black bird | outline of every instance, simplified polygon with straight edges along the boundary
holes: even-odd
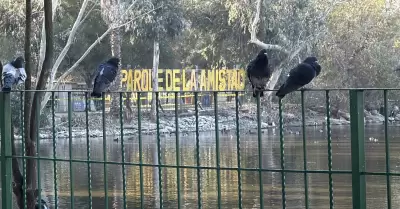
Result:
[[[92,97],[96,97],[98,98],[102,96],[102,92],[109,87],[116,77],[118,72],[119,60],[120,62],[119,58],[114,57],[110,59],[107,62],[100,64],[96,72],[96,75],[93,88],[93,92],[91,94]]]
[[[316,77],[320,74],[321,68],[316,57],[307,57],[303,62],[299,64],[294,68],[290,70],[289,76],[285,82],[279,89],[276,94],[279,98],[283,98],[285,95],[294,91],[309,83]]]
[[[269,67],[268,64],[268,59],[266,51],[266,49],[262,49],[258,54],[256,58],[249,63],[246,69],[248,78],[249,78],[251,85],[252,83],[253,93],[253,97],[256,97],[256,93],[257,91],[261,91],[260,93],[260,97],[264,96],[263,95],[263,91],[265,90],[265,87],[269,80],[271,76],[271,72]]]
[[[13,85],[17,85],[24,82],[26,78],[26,73],[24,67],[23,69],[24,59],[23,57],[17,57],[17,58],[4,66],[2,70],[2,91],[7,92],[11,91],[11,89]]]

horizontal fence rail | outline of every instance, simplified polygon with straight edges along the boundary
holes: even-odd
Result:
[[[163,92],[109,92],[118,102],[116,111],[106,105],[107,95],[102,96],[96,110],[91,110],[93,99],[88,91],[50,91],[51,97],[47,107],[41,110],[39,100],[32,106],[37,116],[35,121],[31,121],[30,132],[25,131],[24,105],[25,93],[42,91],[15,91],[8,93],[0,92],[1,168],[1,208],[16,208],[18,200],[12,192],[20,185],[22,190],[22,208],[28,208],[29,184],[37,185],[38,200],[45,199],[50,208],[218,208],[224,207],[243,208],[293,208],[292,194],[295,189],[301,196],[301,208],[343,208],[336,205],[335,177],[351,176],[351,207],[357,209],[367,209],[367,177],[385,177],[385,208],[398,208],[392,199],[392,178],[400,175],[391,171],[388,92],[400,89],[369,88],[365,89],[319,89],[301,90],[299,99],[301,108],[297,110],[301,116],[299,143],[302,160],[301,165],[294,168],[290,163],[293,154],[286,135],[285,99],[277,99],[278,134],[276,143],[279,153],[276,165],[271,165],[272,157],[267,153],[273,136],[265,134],[264,109],[269,108],[268,117],[272,117],[274,107],[258,93],[256,98],[247,97],[254,104],[255,114],[248,117],[255,121],[256,136],[254,140],[257,151],[245,151],[251,142],[245,141],[246,127],[241,121],[242,108],[248,94],[244,91],[169,91],[170,104],[169,109],[163,107]],[[385,171],[367,171],[366,154],[364,99],[367,91],[382,91],[384,114],[384,152]],[[334,149],[332,125],[332,101],[334,91],[349,93],[350,135],[350,154],[351,165],[350,169],[334,169]],[[328,163],[324,170],[310,165],[311,142],[306,129],[306,95],[319,91],[325,110],[324,130],[327,153],[320,154],[317,158],[325,158]],[[318,174],[327,176],[326,193],[316,194],[312,186],[315,182],[312,177]],[[190,94],[192,98],[189,113],[182,111],[182,97],[185,93]],[[207,127],[201,114],[207,111],[212,109],[213,127]],[[194,126],[194,137],[184,131],[182,121]],[[226,140],[226,126],[220,124],[227,119],[234,127]],[[51,130],[50,139],[46,140],[41,127],[45,122]],[[55,111],[60,100],[66,101],[66,113]],[[327,199],[326,205],[313,206],[315,196]],[[155,134],[148,136],[149,127],[147,118],[155,123]],[[152,94],[154,99],[145,104],[141,101],[145,94]],[[128,123],[135,124],[137,131],[128,136]],[[250,187],[248,172],[255,176],[256,187]],[[304,188],[293,188],[291,183],[298,178]],[[15,181],[16,169],[22,174],[22,182]],[[101,133],[101,137],[95,137],[92,129],[97,126]],[[207,128],[213,133],[205,137],[199,132]],[[75,131],[84,130],[84,138],[75,136]],[[66,140],[56,136],[58,132],[65,132]],[[206,94],[210,97],[205,105],[201,97]],[[75,108],[77,99],[82,102],[83,108]],[[228,156],[223,155],[224,149],[232,149]],[[231,101],[220,100],[227,96],[234,96]],[[101,119],[90,120],[98,112]],[[57,97],[59,93],[66,93],[65,99]],[[82,121],[82,127],[76,126],[74,121]],[[181,119],[183,114],[191,114],[189,118]],[[230,111],[234,113],[229,116],[220,116]],[[278,188],[275,192],[269,191],[269,187]],[[24,136],[34,130],[35,135]],[[227,175],[235,181],[227,182]],[[38,201],[39,208],[45,203]],[[129,94],[131,104],[126,100]],[[63,120],[59,114],[66,114]],[[61,130],[64,123],[67,130]],[[206,141],[211,144],[204,148]],[[188,165],[189,158],[194,161]],[[248,198],[250,189],[254,190]],[[36,173],[32,179],[32,172]]]

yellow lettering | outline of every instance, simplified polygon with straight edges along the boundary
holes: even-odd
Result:
[[[197,86],[196,75],[196,70],[191,70],[191,74],[190,83],[191,84],[189,88],[191,91],[196,90],[197,90]]]
[[[215,75],[214,73],[215,79],[214,86],[214,90],[218,91],[219,89],[219,75],[218,71],[220,70],[215,70]]]
[[[395,48],[400,48],[400,40],[395,40],[394,47]]]
[[[142,86],[142,91],[146,91],[150,90],[147,88],[149,87],[148,82],[148,71],[144,69],[141,74],[142,74],[141,79],[142,77],[141,88]]]
[[[134,91],[141,91],[141,87],[140,83],[141,77],[141,71],[139,70],[135,70],[134,73]]]
[[[225,77],[226,83],[226,90],[231,90],[231,84],[232,86],[231,81],[232,81],[231,76],[232,75],[231,70],[226,69],[225,72],[224,79]]]
[[[231,73],[230,77],[231,81],[231,83],[230,81],[231,85],[230,89],[233,90],[237,90],[238,83],[237,82],[237,70],[232,70]]]
[[[180,87],[178,86],[177,87],[177,83],[179,85],[180,81],[180,77],[177,74],[181,73],[180,72],[180,70],[174,69],[173,72],[172,79],[172,83],[173,91],[180,91]]]
[[[207,70],[208,72],[207,77],[208,77],[207,81],[208,79],[207,86],[207,90],[214,90],[214,75],[215,71],[213,70]]]
[[[246,74],[245,69],[217,69],[201,70],[199,73],[194,69],[183,70],[179,69],[158,69],[157,75],[153,75],[152,69],[145,69],[141,70],[131,69],[121,69],[120,73],[121,77],[121,87],[127,91],[153,91],[154,89],[153,77],[155,76],[156,81],[158,84],[158,91],[178,91],[182,90],[187,91],[213,91],[218,90],[222,91],[243,90],[245,86]],[[151,98],[151,95],[145,96],[141,99]],[[132,95],[131,99],[134,100]]]
[[[225,71],[226,70],[219,70],[218,75],[219,73],[219,89],[220,91],[224,91],[226,87]]]
[[[166,91],[171,91],[173,90],[172,83],[172,70],[169,70],[169,69],[165,71],[165,85]]]
[[[206,72],[205,70],[201,70],[200,81],[200,89],[201,91],[205,91],[207,87],[206,82]]]
[[[164,82],[163,81],[164,79],[160,76],[158,75],[163,73],[163,70],[162,69],[158,69],[157,79],[158,85],[158,89],[159,91],[163,91],[163,86],[159,84]]]
[[[148,77],[147,81],[149,88],[148,86],[148,91],[152,91],[153,90],[152,85],[153,87],[152,78],[152,73],[153,75],[152,69],[146,69],[147,73],[148,71],[148,75],[147,79]]]
[[[130,70],[128,71],[126,86],[126,90],[128,91],[132,91],[134,90],[133,81],[133,77],[132,73],[133,74],[132,70]]]
[[[189,90],[188,83],[186,81],[186,70],[184,70],[186,69],[182,70],[181,81],[182,89],[183,91],[187,91]]]
[[[121,85],[122,87],[123,83],[127,82],[127,77],[128,71],[124,69],[121,69],[120,73],[121,71]]]
[[[238,90],[244,90],[245,86],[245,75],[246,75],[244,70],[239,70],[238,77],[237,77],[240,84],[240,89]]]

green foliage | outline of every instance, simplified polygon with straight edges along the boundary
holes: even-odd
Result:
[[[322,87],[378,87],[383,88],[398,87],[398,78],[394,71],[399,62],[398,59],[399,50],[393,47],[393,43],[400,28],[400,18],[399,14],[385,9],[386,5],[384,0],[368,0],[364,1],[348,1],[341,4],[334,8],[328,19],[327,25],[330,33],[317,49],[324,59],[323,61],[324,69],[316,84]],[[381,105],[382,101],[375,98],[383,98],[380,92],[366,94],[366,102],[371,103],[375,106]],[[346,97],[338,98],[343,103],[347,103]]]
[[[147,39],[148,38],[153,39],[158,37],[162,39],[166,37],[174,37],[180,34],[183,28],[183,10],[181,0],[166,0],[162,1],[154,0],[151,2],[155,10],[144,17],[132,22],[127,28],[127,30],[132,30],[132,39],[133,43],[137,43],[144,39],[143,38]],[[136,10],[138,16],[140,11]]]
[[[297,0],[293,1],[286,0],[280,1],[264,0],[258,29],[257,37],[265,43],[280,45],[290,52],[294,51],[303,43],[311,37],[317,37],[314,41],[310,41],[291,62],[284,61],[288,55],[278,51],[268,51],[271,67],[275,69],[279,66],[284,70],[278,84],[284,80],[288,71],[301,60],[310,55],[316,55],[320,59],[323,69],[321,75],[309,86],[314,87],[398,87],[398,77],[394,70],[399,64],[400,48],[392,47],[400,38],[400,8],[393,3],[382,0],[351,1]],[[236,66],[245,67],[249,61],[261,48],[249,43],[252,23],[256,9],[256,0],[196,0],[186,1],[178,0],[152,1],[139,0],[135,7],[124,20],[135,17],[153,8],[158,8],[142,18],[134,19],[124,29],[121,49],[124,65],[130,65],[134,68],[152,68],[154,40],[160,40],[160,68],[193,67],[197,65],[201,68],[226,67],[231,68]],[[5,62],[22,52],[24,17],[24,1],[7,1],[0,5],[0,44],[0,60]],[[75,63],[89,46],[106,30],[107,26],[102,17],[100,5],[96,2],[91,2],[88,7],[93,9],[82,24],[67,55],[61,64],[59,73],[63,72]],[[67,0],[62,2],[56,13],[54,28],[56,57],[60,53],[66,42],[83,0]],[[73,74],[78,79],[90,83],[92,73],[98,64],[110,56],[110,43],[105,39],[88,55]],[[33,41],[32,46],[35,62],[38,56],[43,15],[41,1],[34,1]],[[332,95],[332,101],[336,106],[347,107],[346,94]],[[323,95],[314,94],[310,101],[322,101]],[[299,96],[291,95],[286,99],[292,102],[299,102]],[[367,94],[367,100],[374,100],[376,93]],[[130,2],[122,0],[121,7],[126,8]],[[393,98],[400,95],[390,94]]]

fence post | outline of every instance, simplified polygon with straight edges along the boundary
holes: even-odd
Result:
[[[2,191],[1,189],[2,201],[1,206],[5,209],[9,209],[13,208],[12,203],[12,159],[9,157],[12,156],[11,145],[11,114],[10,93],[6,93],[0,92],[0,119],[1,141],[1,153],[0,157],[1,171],[1,179]]]
[[[362,90],[350,90],[350,115],[351,137],[351,149],[352,171],[352,195],[353,209],[366,209],[366,192],[365,167],[364,137],[364,96]]]

